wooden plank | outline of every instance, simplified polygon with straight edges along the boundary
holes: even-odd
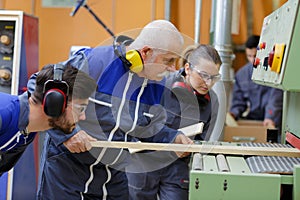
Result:
[[[116,148],[129,148],[145,150],[169,151],[184,152],[192,152],[207,153],[218,154],[243,155],[250,155],[273,156],[279,156],[296,157],[300,157],[300,150],[295,148],[277,147],[258,147],[236,146],[209,145],[201,144],[203,145],[195,144],[188,145],[184,144],[164,143],[149,143],[139,142],[141,143],[133,142],[122,142],[116,141],[112,142],[106,141],[96,141],[91,143],[92,147]]]
[[[179,129],[178,130],[184,133],[187,137],[191,137],[196,135],[198,134],[202,134],[203,130],[204,124],[203,122],[198,122],[200,123],[195,124]]]

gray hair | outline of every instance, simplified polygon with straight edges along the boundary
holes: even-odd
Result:
[[[131,49],[141,49],[145,46],[149,46],[151,48],[159,49],[161,50],[173,52],[177,54],[180,54],[184,41],[182,36],[175,26],[170,22],[165,20],[155,20],[146,25],[142,30],[135,40],[129,47]]]

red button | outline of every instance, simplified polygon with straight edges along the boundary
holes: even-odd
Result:
[[[260,59],[256,57],[254,60],[253,65],[255,68],[259,65],[260,61]]]
[[[266,43],[264,42],[263,41],[260,45],[260,49],[265,49],[266,47]]]
[[[257,50],[261,50],[266,48],[266,42],[264,42],[260,43],[257,47]]]

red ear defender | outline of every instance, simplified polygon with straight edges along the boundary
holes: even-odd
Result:
[[[53,89],[51,89],[48,91],[46,93],[43,100],[43,107],[44,111],[48,116],[55,117],[59,117],[65,110],[67,102],[67,97],[65,93],[59,89],[55,88]]]
[[[68,100],[69,88],[68,84],[64,81],[62,81],[62,77],[64,70],[65,66],[60,64],[54,66],[54,78],[53,80],[49,80],[45,82],[43,92],[44,96],[43,97],[43,107],[45,114],[51,117],[58,117],[62,114],[63,114],[67,105]]]

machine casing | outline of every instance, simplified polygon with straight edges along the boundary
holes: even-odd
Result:
[[[283,6],[276,10],[264,19],[260,40],[254,66],[252,78],[256,83],[277,88],[284,90],[282,138],[282,144],[288,142],[294,147],[300,148],[300,73],[300,55],[299,51],[300,43],[300,27],[299,0],[289,0]],[[203,169],[198,169],[193,166],[190,172],[190,186],[189,200],[201,199],[210,200],[236,200],[240,199],[247,200],[259,199],[268,200],[277,200],[281,199],[281,193],[283,186],[289,185],[292,189],[292,200],[300,200],[300,164],[295,164],[291,174],[277,173],[256,173],[251,171],[243,155],[237,156],[225,156],[229,171],[221,171],[215,155],[202,155],[202,159]],[[234,146],[234,143],[229,144]],[[195,158],[192,161],[194,164]]]

